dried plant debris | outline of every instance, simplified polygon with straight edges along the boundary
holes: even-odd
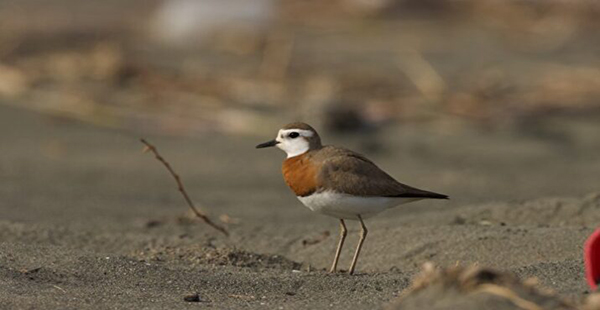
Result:
[[[437,310],[456,309],[496,309],[500,310],[517,309],[536,310],[547,309],[577,309],[553,292],[543,290],[535,287],[536,281],[523,281],[510,274],[486,268],[474,266],[468,267],[457,266],[445,269],[437,269],[431,263],[427,263],[420,274],[414,280],[412,286],[395,301],[389,305],[386,309],[433,309]]]
[[[596,292],[596,293],[589,295],[586,299],[584,305],[580,308],[583,310],[600,310],[600,293]]]

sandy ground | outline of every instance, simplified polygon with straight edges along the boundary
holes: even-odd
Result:
[[[57,119],[0,105],[0,249],[0,308],[7,309],[171,309],[175,308],[364,309],[379,308],[398,296],[426,260],[445,266],[474,263],[509,271],[523,278],[538,277],[543,285],[576,300],[588,292],[583,276],[582,243],[600,220],[598,117],[550,118],[516,132],[481,133],[471,129],[448,131],[430,130],[414,127],[391,127],[373,136],[334,137],[322,132],[325,142],[347,145],[366,154],[402,182],[450,195],[450,202],[426,201],[397,208],[365,222],[370,229],[356,276],[326,273],[336,245],[337,220],[312,213],[300,204],[283,183],[279,170],[283,154],[275,150],[254,150],[254,145],[271,137],[236,137],[212,136],[185,138],[147,136],[181,174],[192,197],[216,218],[225,213],[238,223],[227,224],[231,232],[229,239],[191,218],[168,173],[148,154],[141,154],[140,133],[115,131]],[[356,223],[350,223],[350,235],[340,266],[347,269],[358,231]],[[186,302],[183,297],[198,292],[201,302]]]

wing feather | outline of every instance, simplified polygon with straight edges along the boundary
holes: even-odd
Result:
[[[447,199],[446,195],[439,194],[419,189],[403,184],[399,182],[382,170],[371,161],[359,154],[346,149],[336,148],[336,151],[330,151],[327,158],[323,161],[323,165],[318,177],[318,182],[325,188],[335,188],[336,190],[347,194],[366,197],[371,196],[398,197],[411,198],[424,198]]]

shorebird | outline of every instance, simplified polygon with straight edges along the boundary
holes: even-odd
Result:
[[[282,166],[283,177],[286,183],[306,207],[313,211],[338,218],[340,222],[340,236],[330,272],[335,273],[347,232],[345,220],[356,220],[360,222],[361,228],[360,237],[348,273],[353,274],[363,244],[368,232],[363,220],[392,207],[424,199],[448,199],[449,196],[419,189],[400,183],[364,156],[345,148],[322,145],[320,137],[316,130],[308,124],[298,122],[287,125],[280,129],[275,139],[255,146],[256,148],[277,147],[286,152],[287,157]]]

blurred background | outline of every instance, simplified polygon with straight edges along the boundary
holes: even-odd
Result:
[[[76,119],[103,126],[133,130],[147,130],[166,135],[187,135],[216,132],[238,135],[258,135],[269,133],[290,120],[305,120],[333,132],[375,130],[391,124],[423,124],[440,131],[454,130],[473,125],[484,129],[540,130],[539,120],[559,114],[586,115],[600,111],[600,4],[596,1],[579,1],[371,0],[302,1],[280,0],[189,0],[71,1],[2,0],[0,4],[0,101],[66,119]]]

